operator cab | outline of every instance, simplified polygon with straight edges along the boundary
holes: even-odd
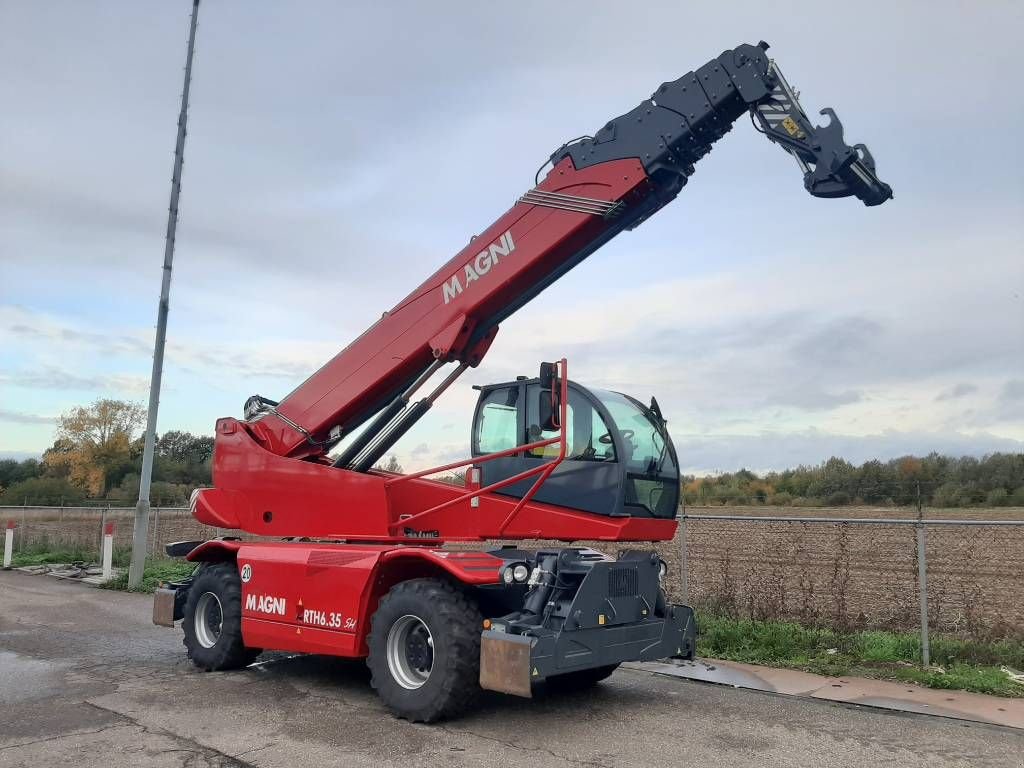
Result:
[[[607,516],[675,518],[679,499],[680,479],[675,450],[656,401],[652,398],[650,407],[622,393],[587,388],[570,380],[567,387],[566,458],[535,493],[532,500]],[[551,390],[537,378],[520,377],[515,381],[481,387],[473,421],[472,452],[474,458],[559,436],[559,429],[551,421]],[[481,484],[487,486],[558,458],[559,444],[552,444],[479,464]],[[537,477],[531,477],[494,492],[503,495],[520,498],[528,493]]]

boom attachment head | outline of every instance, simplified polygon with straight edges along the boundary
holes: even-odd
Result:
[[[891,188],[876,176],[874,158],[863,143],[848,146],[844,140],[842,123],[832,108],[824,108],[819,113],[830,118],[825,126],[813,126],[798,100],[799,94],[791,88],[775,63],[771,62],[768,72],[775,84],[769,96],[751,107],[751,115],[761,126],[760,130],[772,141],[781,145],[795,158],[804,175],[805,188],[813,197],[836,198],[854,195],[868,206],[878,205],[893,197]]]
[[[856,196],[869,206],[878,205],[892,197],[892,189],[877,178],[873,157],[863,144],[846,145],[841,124],[831,108],[822,111],[832,119],[826,126],[813,126],[776,64],[767,54],[768,44],[762,41],[757,45],[741,45],[676,80],[663,83],[652,96],[631,111],[610,121],[593,136],[582,137],[559,148],[550,158],[553,167],[568,157],[576,170],[611,161],[632,158],[639,159],[657,191],[645,206],[635,206],[619,218],[624,228],[632,228],[673,199],[694,172],[696,163],[710,152],[712,145],[728,132],[736,120],[749,110],[759,130],[794,156],[805,175],[805,188],[816,197]]]

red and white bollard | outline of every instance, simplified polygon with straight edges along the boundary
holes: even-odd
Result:
[[[104,532],[102,550],[102,578],[105,580],[112,578],[112,557],[113,545],[114,523],[110,522],[105,525]]]
[[[15,520],[9,520],[6,527],[4,548],[3,565],[3,569],[9,569],[11,565],[13,553],[13,547],[15,524]]]

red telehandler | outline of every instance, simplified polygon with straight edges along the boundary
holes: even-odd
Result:
[[[280,402],[254,395],[245,404],[243,419],[221,418],[216,425],[212,488],[197,490],[190,501],[194,516],[205,524],[277,540],[220,539],[167,545],[168,555],[185,557],[199,566],[189,580],[162,586],[154,600],[154,622],[169,626],[182,618],[188,656],[203,670],[245,667],[264,649],[366,658],[374,687],[394,714],[428,723],[463,711],[481,688],[527,696],[540,681],[552,688],[580,688],[607,678],[622,661],[694,657],[696,629],[692,608],[669,603],[661,585],[666,565],[650,552],[624,550],[615,559],[589,549],[561,545],[529,552],[512,546],[466,551],[442,547],[447,541],[524,540],[643,542],[671,540],[676,531],[680,484],[678,459],[658,404],[570,382],[565,360],[541,365],[539,376],[481,387],[472,427],[471,459],[403,476],[373,468],[465,369],[480,364],[502,321],[621,231],[636,227],[681,192],[699,159],[747,112],[755,127],[797,159],[808,192],[817,197],[855,196],[871,207],[893,196],[864,145],[848,146],[834,111],[825,127],[813,125],[762,43],[732,49],[677,80],[662,84],[651,97],[591,135],[572,140],[550,155],[550,170],[503,215],[364,333]],[[464,487],[428,477],[466,467]],[[437,374],[441,382],[421,400],[412,396]]]

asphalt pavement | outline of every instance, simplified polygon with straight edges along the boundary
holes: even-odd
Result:
[[[269,655],[245,671],[201,674],[186,661],[180,632],[151,625],[149,596],[104,591],[43,576],[0,571],[0,768],[73,764],[78,768],[132,766],[373,766],[528,766],[628,768],[632,766],[926,766],[1024,766],[1024,731],[923,715],[898,713],[726,687],[656,675],[636,669],[620,669],[606,683],[589,692],[527,700],[488,694],[472,713],[458,721],[420,726],[392,718],[373,694],[364,664],[316,656]]]

